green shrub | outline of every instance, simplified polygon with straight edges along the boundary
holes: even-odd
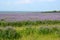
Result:
[[[60,37],[60,27],[56,26],[54,27],[52,27],[53,32],[59,37]]]
[[[47,27],[41,27],[38,29],[38,33],[41,34],[49,34],[53,33],[59,35],[60,35],[60,27],[51,27],[53,28]]]
[[[0,29],[0,38],[5,38],[12,39],[21,38],[21,35],[18,33],[16,31],[13,27],[7,27]]]
[[[52,29],[51,29],[47,27],[40,27],[39,32],[38,30],[39,34],[48,34],[52,33]]]

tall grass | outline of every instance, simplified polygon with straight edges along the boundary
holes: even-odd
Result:
[[[36,34],[42,35],[55,34],[60,36],[60,27],[53,27],[52,25],[52,28],[48,27],[41,27],[37,29],[38,28],[33,28],[29,27],[22,30],[20,30],[20,32],[21,34],[26,36]]]
[[[48,27],[46,27],[34,28],[31,27],[25,28],[21,30],[17,30],[13,27],[6,27],[0,28],[0,38],[3,39],[12,39],[10,40],[15,39],[20,39],[24,37],[27,37],[31,35],[32,37],[33,35],[36,36],[40,35],[38,36],[44,35],[48,35],[53,34],[58,36],[56,37],[60,37],[60,27],[56,26],[58,27],[53,27],[52,25],[52,28]]]
[[[40,27],[39,29],[39,33],[41,34],[45,34],[43,35],[47,34],[51,34],[54,33],[55,34],[59,34],[60,32],[60,27],[56,26],[58,27],[51,27],[53,28],[47,27]]]
[[[1,38],[4,39],[16,39],[21,37],[22,36],[18,33],[17,32],[13,27],[3,27],[5,28],[1,28],[0,31],[0,40]]]
[[[40,21],[20,21],[12,22],[0,21],[0,26],[20,26],[18,27],[24,26],[35,25],[39,25],[43,24],[41,25],[46,24],[60,24],[60,20],[46,20],[42,21],[38,20]]]
[[[34,35],[37,36],[38,34],[40,37],[41,35],[47,35],[47,34],[50,35],[50,34],[54,34],[57,35],[57,37],[60,37],[60,27],[56,26],[55,27],[52,26],[51,27],[48,26],[48,27],[46,27],[44,26],[44,27],[35,28],[35,27],[33,28],[33,27],[31,27],[31,26],[37,26],[38,27],[38,24],[40,26],[40,25],[44,25],[47,24],[47,25],[51,25],[52,24],[54,25],[54,24],[60,24],[60,20],[45,20],[45,21],[41,21],[39,20],[39,21],[19,21],[19,22],[16,21],[16,22],[6,22],[6,21],[0,21],[0,39],[20,39],[24,37],[26,37],[30,35]],[[25,27],[24,29],[21,30],[16,30],[17,27],[19,27],[19,29],[21,29],[21,27]],[[25,26],[28,26],[28,27],[25,27]],[[11,28],[10,26],[12,26]],[[8,26],[6,27],[6,26]],[[31,26],[30,26],[31,25]]]

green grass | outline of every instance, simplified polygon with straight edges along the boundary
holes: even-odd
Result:
[[[39,20],[35,21],[20,21],[16,22],[18,21],[12,22],[0,21],[0,26],[5,26],[3,27],[8,26],[13,26],[15,27],[20,26],[18,27],[24,26],[35,25],[47,25],[45,24],[49,25],[54,24],[52,25],[56,24],[60,24],[60,20],[46,20],[42,21]]]
[[[60,25],[58,26],[54,25],[50,25],[46,27],[46,25],[40,25],[42,26],[38,26],[26,27],[28,26],[22,27],[16,27],[16,29],[22,36],[22,38],[18,40],[59,40],[60,39],[60,28],[59,27]],[[49,30],[46,30],[47,27]],[[42,27],[42,28],[41,29],[41,27]],[[40,31],[41,31],[41,32],[40,33]],[[59,28],[59,29],[58,29],[58,28]]]
[[[0,31],[0,39],[17,39],[21,37],[22,36],[18,33],[17,32],[13,27],[3,27],[5,28],[1,28]]]
[[[58,20],[59,21],[55,20],[54,21],[50,20],[47,21],[48,20],[46,20],[44,21],[28,21],[14,22],[9,22],[1,21],[0,24],[0,40],[60,40],[60,21]]]
[[[1,40],[59,40],[60,39],[60,28],[59,27],[60,25],[59,26],[56,26],[56,25],[49,25],[47,26],[47,25],[40,25],[40,26],[31,26],[31,27],[25,26],[25,27],[13,27],[9,29],[9,27],[6,29],[8,32],[7,32],[8,34],[5,34],[6,31],[2,29],[4,32],[1,33],[0,36],[2,35],[3,36],[3,34],[5,34],[3,39],[3,37],[0,37]],[[15,31],[16,33],[19,33],[15,35],[18,35],[18,37],[17,36],[14,36],[15,33]],[[8,35],[11,35],[9,39]],[[9,34],[10,31],[12,32]],[[6,27],[3,27],[5,29]],[[5,36],[7,36],[6,38]],[[12,37],[13,35],[14,37]],[[18,38],[16,39],[16,37]],[[10,30],[10,29],[12,29]],[[19,36],[19,35],[21,35]],[[7,29],[8,29],[8,30]],[[14,37],[15,37],[15,38]]]

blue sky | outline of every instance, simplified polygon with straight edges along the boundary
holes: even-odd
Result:
[[[0,0],[0,11],[45,11],[56,10],[60,10],[60,0]]]

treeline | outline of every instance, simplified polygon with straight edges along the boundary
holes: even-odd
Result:
[[[44,11],[41,13],[60,13],[60,9],[59,11],[55,10],[51,11]]]
[[[42,21],[38,20],[40,21],[18,21],[12,22],[0,21],[0,26],[23,26],[32,25],[36,25],[47,24],[60,24],[60,20],[46,20]]]

